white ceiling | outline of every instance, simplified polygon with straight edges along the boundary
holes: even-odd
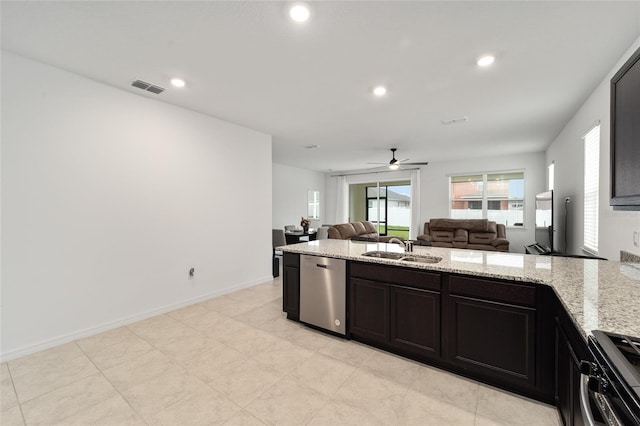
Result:
[[[526,1],[468,2],[332,1],[311,2],[312,19],[303,26],[287,18],[287,2],[191,1],[19,2],[1,1],[2,48],[78,73],[136,94],[162,100],[273,135],[273,162],[322,171],[370,168],[369,162],[388,162],[391,147],[398,147],[398,158],[410,157],[412,161],[437,161],[544,150],[615,63],[640,34],[640,1]],[[169,88],[159,96],[129,86],[133,79],[141,79]],[[496,63],[491,68],[478,68],[476,59],[487,52],[496,55]],[[183,77],[189,86],[180,90],[171,88],[167,80],[175,75]],[[388,85],[388,97],[374,98],[370,90],[377,84]],[[465,116],[470,120],[462,124],[443,125],[441,121]],[[316,143],[320,149],[304,149]]]

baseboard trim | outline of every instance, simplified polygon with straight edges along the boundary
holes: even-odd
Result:
[[[0,353],[0,362],[6,362],[24,356],[47,349],[107,331],[155,316],[207,300],[211,299],[243,289],[248,288],[274,280],[270,275],[269,277],[256,280],[212,292],[190,299],[122,318],[96,326],[76,331],[6,352]]]

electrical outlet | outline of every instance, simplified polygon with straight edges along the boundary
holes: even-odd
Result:
[[[193,268],[190,268],[189,273],[189,278],[193,278],[195,274],[195,268],[191,267]]]
[[[633,243],[636,248],[639,248],[640,246],[640,231],[634,231],[633,236]]]

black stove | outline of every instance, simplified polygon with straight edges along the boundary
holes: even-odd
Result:
[[[582,372],[585,376],[584,380],[582,404],[583,412],[588,424],[599,424],[633,426],[640,426],[640,338],[595,330],[588,340],[588,347],[593,357],[594,363],[585,362],[582,366]],[[589,412],[594,404],[597,409],[597,413]]]

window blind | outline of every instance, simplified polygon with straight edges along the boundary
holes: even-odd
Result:
[[[594,254],[598,254],[598,220],[599,198],[599,165],[600,131],[600,124],[593,128],[583,137],[584,143],[584,240],[583,245],[584,249]]]

